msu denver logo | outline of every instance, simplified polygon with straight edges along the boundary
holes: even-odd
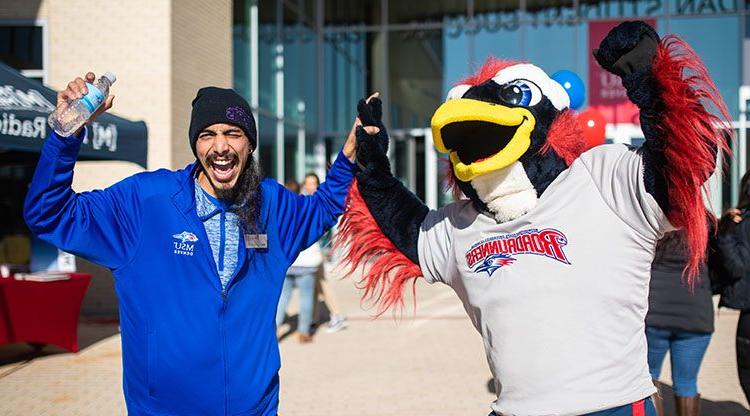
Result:
[[[485,239],[474,244],[467,252],[465,257],[468,265],[475,273],[485,272],[490,276],[497,270],[503,267],[512,265],[517,259],[513,256],[521,254],[531,254],[544,256],[561,262],[565,264],[570,264],[562,249],[568,242],[566,235],[555,229],[530,229],[511,234],[507,234]]]
[[[173,238],[181,241],[173,241],[174,247],[174,254],[184,255],[188,256],[192,256],[194,252],[194,243],[198,241],[198,239],[195,234],[187,231],[180,232],[182,233],[172,235]]]

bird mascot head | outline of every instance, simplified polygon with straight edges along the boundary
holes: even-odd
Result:
[[[552,181],[579,155],[585,150],[585,144],[574,114],[569,108],[570,102],[566,89],[539,68],[531,64],[490,58],[474,76],[465,79],[449,91],[446,102],[437,109],[432,118],[433,140],[438,151],[449,155],[451,166],[451,182],[476,204],[479,210],[491,213],[500,222],[515,219],[533,208],[538,198]]]

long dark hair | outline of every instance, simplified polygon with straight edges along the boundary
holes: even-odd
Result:
[[[744,211],[750,209],[750,171],[747,171],[741,179],[739,193],[739,201],[737,207],[739,210]]]

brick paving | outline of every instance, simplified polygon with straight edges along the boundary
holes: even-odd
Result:
[[[124,415],[125,411],[121,382],[122,377],[120,339],[118,334],[109,335],[118,328],[113,325],[81,325],[81,345],[88,345],[91,338],[106,337],[90,345],[77,354],[65,353],[52,347],[46,347],[44,352],[58,352],[46,356],[4,365],[0,369],[0,415],[9,416],[47,416],[70,415],[83,416]],[[6,362],[16,356],[24,357],[29,349],[25,346],[17,344],[9,347],[0,347],[0,362]]]
[[[347,329],[333,334],[320,330],[311,344],[299,344],[293,336],[282,337],[281,405],[280,414],[287,416],[339,416],[411,415],[415,416],[456,415],[485,416],[493,397],[488,388],[489,374],[480,338],[467,319],[459,302],[447,287],[419,283],[417,289],[419,304],[415,315],[409,309],[399,321],[387,315],[375,321],[359,306],[358,295],[351,281],[332,280],[331,284],[349,318]],[[115,325],[82,324],[81,329],[81,345],[85,346],[79,354],[64,353],[51,347],[44,348],[45,355],[32,358],[26,345],[0,346],[0,416],[25,415],[124,415],[125,411],[121,388],[120,339]],[[734,311],[722,310],[717,316],[715,333],[699,377],[699,384],[703,399],[703,415],[712,416],[750,415],[736,377],[733,341],[737,315]],[[666,359],[663,381],[669,382],[669,367]],[[281,328],[283,334],[289,323]]]

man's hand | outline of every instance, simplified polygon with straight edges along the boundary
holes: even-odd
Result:
[[[88,89],[86,83],[94,83],[96,79],[94,72],[88,72],[85,76],[85,80],[79,77],[70,82],[65,90],[61,91],[57,94],[57,101],[56,108],[58,112],[64,111],[68,106],[71,101],[81,98],[88,93]],[[87,120],[86,124],[88,124],[95,120],[97,117],[111,108],[113,104],[114,96],[110,94],[106,99],[105,103],[99,107],[95,113]],[[74,133],[77,135],[80,133],[80,129]]]
[[[345,156],[352,162],[354,162],[356,158],[357,142],[356,133],[358,127],[362,126],[362,122],[359,117],[356,117],[352,127],[342,150]],[[377,134],[380,130],[378,127],[372,126],[364,126],[363,128],[368,134],[373,135]],[[369,104],[372,99],[379,97],[379,92],[376,92],[367,98],[366,103]]]

